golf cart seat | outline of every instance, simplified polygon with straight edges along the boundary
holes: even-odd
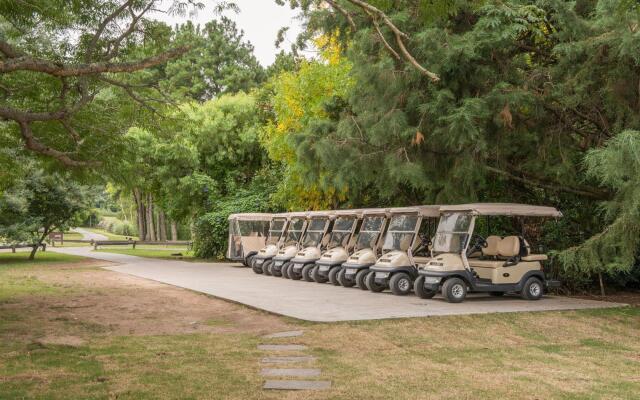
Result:
[[[489,268],[499,268],[504,266],[505,265],[505,261],[501,260],[488,260],[472,259],[468,259],[469,265],[470,267]]]
[[[471,267],[489,268],[499,268],[505,266],[505,264],[520,254],[520,238],[517,236],[508,236],[502,239],[497,236],[491,236],[486,239],[488,243],[487,247],[483,249],[483,253],[486,254],[485,250],[489,249],[489,251],[497,250],[498,260],[489,260],[469,259],[468,262]],[[489,243],[489,239],[491,239],[491,243]]]
[[[499,255],[498,247],[498,243],[502,240],[500,236],[498,236],[492,235],[494,236],[490,236],[486,237],[487,247],[483,248],[482,251],[482,255],[486,257],[495,257]]]
[[[522,257],[521,258],[522,261],[544,261],[548,260],[548,256],[545,254],[529,254],[529,255]]]

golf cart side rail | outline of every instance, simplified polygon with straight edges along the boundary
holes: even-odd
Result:
[[[562,213],[554,207],[542,206],[537,206],[513,203],[469,203],[471,204],[449,205],[440,206],[440,213],[469,212],[475,215],[514,216],[549,217],[558,218],[562,217]]]
[[[269,221],[275,216],[280,214],[266,213],[238,213],[236,214],[230,214],[228,218],[229,221],[235,219],[235,220],[250,221]]]

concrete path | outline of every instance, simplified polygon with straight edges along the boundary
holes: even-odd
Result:
[[[83,240],[88,240],[103,241],[108,240],[108,237],[102,234],[95,233],[86,229],[82,228],[73,228],[72,231],[75,232],[79,233],[83,236]]]
[[[451,305],[438,296],[430,300],[424,300],[412,295],[404,297],[395,296],[390,293],[373,293],[355,288],[346,288],[312,282],[299,281],[254,274],[251,269],[228,263],[203,263],[167,260],[148,259],[126,255],[92,251],[89,247],[77,248],[52,248],[53,251],[90,257],[120,263],[107,269],[153,280],[201,292],[259,309],[304,320],[322,322],[473,314],[505,312],[587,309],[615,307],[622,304],[562,297],[548,296],[538,301],[527,301],[515,296],[496,298],[480,294],[471,296],[463,303]]]

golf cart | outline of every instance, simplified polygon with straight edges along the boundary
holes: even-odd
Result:
[[[242,262],[246,266],[250,266],[253,258],[261,248],[265,246],[267,236],[270,222],[273,214],[259,213],[246,213],[244,214],[232,214],[228,217],[229,227],[229,231],[227,257],[229,260]]]
[[[447,301],[454,303],[462,302],[469,291],[474,292],[487,292],[497,297],[508,292],[518,292],[524,299],[537,300],[543,296],[545,289],[559,286],[559,282],[546,280],[542,264],[548,257],[544,254],[531,254],[529,244],[521,234],[502,237],[494,235],[483,237],[473,232],[479,216],[528,217],[547,217],[558,218],[562,216],[561,212],[552,207],[534,206],[518,204],[482,203],[440,207],[441,216],[432,251],[433,258],[419,269],[419,276],[413,288],[417,295],[423,298],[431,298],[440,290]],[[490,231],[487,220],[486,229]]]
[[[408,295],[412,290],[414,281],[418,276],[417,264],[427,262],[430,256],[431,239],[434,232],[439,215],[439,206],[421,206],[390,209],[391,216],[382,248],[383,254],[370,269],[365,281],[368,289],[374,292],[380,292],[389,287],[394,295]]]
[[[293,212],[289,214],[289,221],[287,231],[283,243],[275,256],[271,260],[267,261],[263,267],[263,271],[265,275],[282,276],[282,271],[283,267],[290,259],[294,257],[300,247],[300,243],[307,227],[307,212]]]
[[[314,211],[308,213],[309,220],[308,225],[301,243],[302,249],[296,253],[294,258],[292,258],[286,267],[283,272],[283,277],[295,280],[299,280],[304,277],[305,281],[313,281],[311,275],[311,271],[314,266],[316,261],[321,258],[321,254],[326,248],[334,217],[334,211]]]
[[[336,217],[333,223],[327,246],[327,249],[315,263],[311,270],[303,270],[303,277],[306,281],[310,278],[319,283],[324,283],[328,281],[334,285],[339,285],[338,276],[341,270],[341,266],[348,258],[354,246],[353,241],[358,224],[362,216],[362,210],[339,210],[334,212]]]
[[[289,216],[286,212],[279,214],[274,214],[270,222],[269,227],[268,234],[265,247],[259,250],[257,254],[253,258],[251,265],[254,272],[258,274],[263,274],[263,265],[272,259],[276,255],[284,240],[287,227],[289,220]]]
[[[375,264],[376,259],[380,256],[379,249],[388,220],[389,213],[387,209],[367,209],[363,211],[363,219],[359,229],[354,247],[354,252],[343,264],[338,276],[338,280],[341,285],[345,287],[352,287],[356,285],[363,290],[367,290],[365,279],[371,266]]]

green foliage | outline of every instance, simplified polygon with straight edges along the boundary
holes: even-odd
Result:
[[[124,236],[137,236],[138,234],[136,226],[130,222],[121,220],[117,218],[113,217],[103,217],[103,219],[98,223],[98,227],[107,231],[114,234]]]

